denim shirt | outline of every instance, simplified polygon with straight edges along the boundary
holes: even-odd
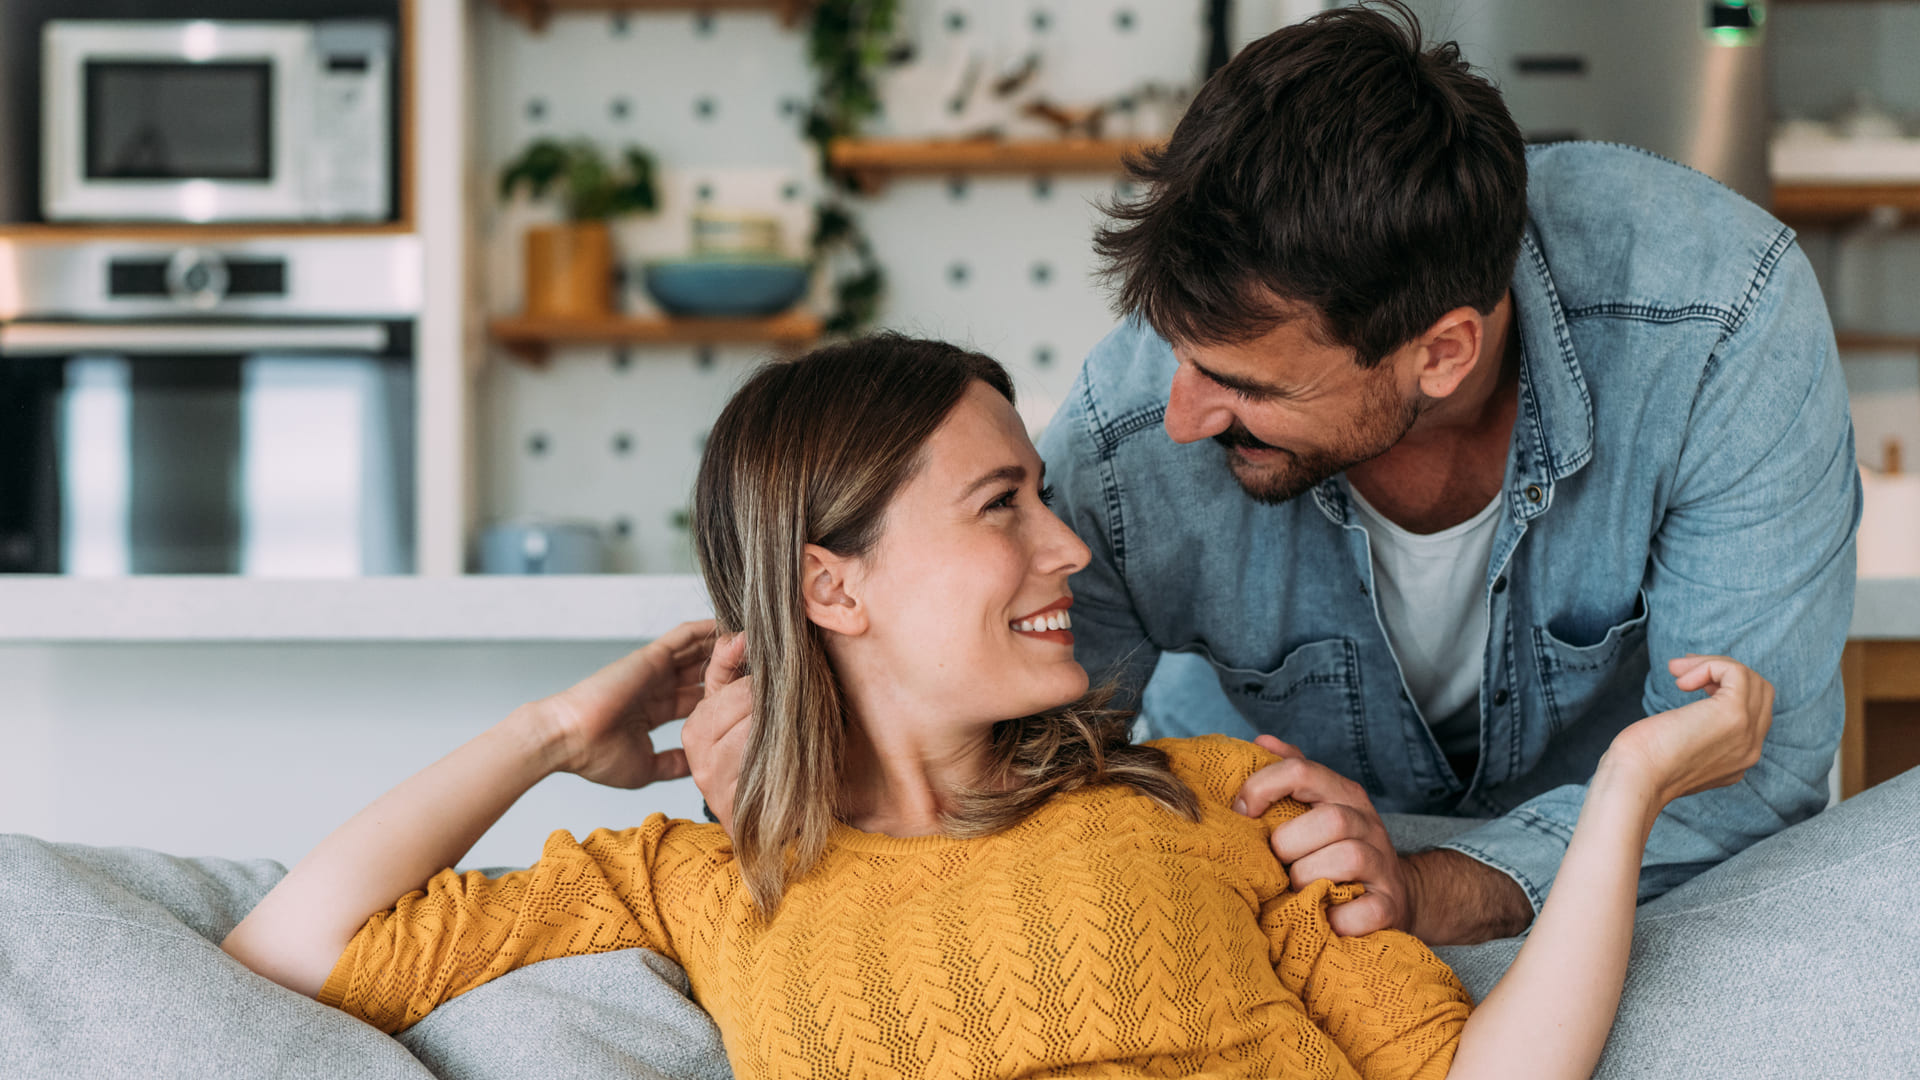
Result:
[[[1539,911],[1571,837],[1591,775],[1614,735],[1638,719],[1701,697],[1677,691],[1665,662],[1687,653],[1726,653],[1770,679],[1778,693],[1761,760],[1737,784],[1677,799],[1656,820],[1643,861],[1639,897],[1648,900],[1823,807],[1844,715],[1840,659],[1852,611],[1860,490],[1847,397],[1830,319],[1812,269],[1789,228],[1710,178],[1642,150],[1604,143],[1565,143],[1529,148],[1528,220],[1512,285],[1521,356],[1518,401],[1494,545],[1481,592],[1490,620],[1480,676],[1480,752],[1473,776],[1456,776],[1408,693],[1376,607],[1369,543],[1342,475],[1281,506],[1260,505],[1237,486],[1216,443],[1174,444],[1162,424],[1175,363],[1169,344],[1134,319],[1097,345],[1040,443],[1059,513],[1093,549],[1091,565],[1071,579],[1076,654],[1096,680],[1113,673],[1130,704],[1166,654],[1143,704],[1148,735],[1272,733],[1365,787],[1378,810],[1493,818],[1445,845],[1512,876]]]

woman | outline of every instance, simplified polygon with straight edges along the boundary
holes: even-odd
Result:
[[[881,335],[763,368],[730,402],[710,435],[695,499],[696,546],[721,629],[744,632],[757,700],[730,836],[719,826],[652,817],[634,829],[552,834],[537,865],[493,879],[446,870],[522,792],[556,769],[625,788],[688,772],[683,754],[652,752],[645,730],[694,707],[703,627],[683,627],[572,689],[523,709],[364,810],[304,859],[222,944],[255,971],[394,1032],[485,980],[544,958],[646,946],[680,963],[723,1034],[737,1075],[1012,1076],[1032,1073],[1253,1076],[1587,1076],[1597,1061],[1624,979],[1640,853],[1654,817],[1671,798],[1734,780],[1757,759],[1768,684],[1728,659],[1702,656],[1675,663],[1679,686],[1712,696],[1624,730],[1603,759],[1552,895],[1507,977],[1475,1011],[1452,973],[1415,939],[1395,931],[1340,939],[1325,914],[1359,890],[1322,880],[1295,891],[1265,846],[1272,826],[1305,810],[1289,800],[1254,820],[1229,809],[1241,781],[1274,758],[1255,746],[1219,737],[1130,745],[1127,716],[1103,709],[1073,657],[1068,579],[1089,557],[1078,537],[1046,509],[1041,463],[1017,416],[1007,374],[990,359],[942,344]]]

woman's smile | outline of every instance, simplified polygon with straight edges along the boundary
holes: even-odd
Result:
[[[1069,609],[1072,603],[1071,597],[1065,597],[1029,615],[1011,621],[1010,625],[1020,636],[1070,646],[1075,642],[1071,631],[1071,619]]]

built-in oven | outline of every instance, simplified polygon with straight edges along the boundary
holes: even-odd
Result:
[[[184,247],[145,243],[27,245],[0,241],[0,571],[98,576],[174,573],[315,577],[408,573],[414,569],[414,326],[420,306],[420,257],[416,238],[398,235],[245,241]]]
[[[393,28],[376,19],[279,21],[54,19],[42,31],[41,211],[47,220],[284,221],[383,221],[392,215]]]

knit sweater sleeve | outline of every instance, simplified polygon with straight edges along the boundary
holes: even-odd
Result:
[[[347,946],[316,999],[358,1017],[390,1034],[406,1029],[442,1003],[517,968],[546,959],[640,947],[652,949],[679,963],[674,944],[672,902],[688,893],[689,879],[714,866],[712,838],[701,834],[719,827],[674,821],[656,813],[640,826],[619,831],[597,829],[581,842],[565,829],[550,833],[537,864],[490,879],[478,871],[443,870],[384,912],[373,913]]]
[[[1259,918],[1269,944],[1270,959],[1284,987],[1301,1001],[1313,1022],[1327,1034],[1365,1080],[1438,1080],[1447,1074],[1471,1001],[1452,970],[1416,938],[1393,929],[1353,938],[1335,936],[1326,917],[1330,907],[1362,895],[1363,886],[1319,880],[1298,891],[1286,885],[1286,872],[1265,848],[1259,872],[1251,874],[1263,896]],[[1193,787],[1203,804],[1227,805],[1250,774],[1280,759],[1254,745],[1219,735],[1154,743],[1169,751],[1175,771]],[[1308,807],[1290,798],[1279,801],[1261,816],[1265,833],[1307,812]]]
[[[1264,904],[1260,920],[1270,942],[1270,958],[1284,986],[1300,998],[1313,1022],[1327,1033],[1365,1080],[1438,1080],[1446,1076],[1470,1010],[1471,1000],[1452,970],[1415,937],[1396,930],[1384,930],[1357,937],[1339,937],[1332,932],[1327,917],[1328,906],[1357,897],[1364,890],[1358,885],[1339,885],[1323,879]]]

